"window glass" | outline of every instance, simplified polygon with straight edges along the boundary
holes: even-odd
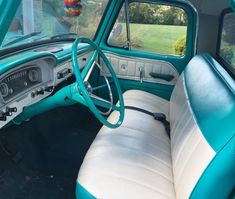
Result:
[[[181,56],[185,55],[186,49],[187,18],[186,12],[182,9],[174,6],[159,5],[151,3],[146,3],[134,2],[129,4],[129,8],[128,13],[129,13],[130,39],[131,49],[155,53],[165,55],[174,55]],[[118,36],[109,38],[108,44],[114,46],[123,47],[123,40],[127,39],[126,36],[127,35],[126,30],[122,30],[122,34]],[[118,23],[122,25],[123,29],[126,25],[125,20],[126,22],[124,8],[122,8],[116,23],[112,31],[113,32]],[[122,20],[120,20],[120,16],[122,16]]]
[[[122,47],[126,48],[127,46],[127,37],[126,20],[125,10],[124,6],[123,6],[119,13],[118,17],[109,36],[108,40],[108,44],[111,44],[113,46]]]
[[[105,9],[109,0],[99,0],[95,1],[85,0],[81,1],[71,0],[72,1],[64,0],[22,0],[9,29],[0,48],[5,46],[9,46],[8,43],[10,42],[14,45],[22,44],[30,42],[37,41],[41,39],[47,39],[57,35],[61,35],[67,38],[68,34],[82,36],[93,38],[95,34]]]
[[[234,71],[235,69],[235,59],[234,55],[235,51],[235,14],[233,13],[226,13],[224,17],[222,27],[221,39],[220,44],[219,54],[222,59],[233,68]]]

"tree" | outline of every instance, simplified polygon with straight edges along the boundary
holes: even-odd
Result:
[[[129,9],[129,15],[130,23],[151,24],[173,25],[186,25],[187,23],[187,16],[184,10],[183,9],[171,6],[166,6],[153,4],[147,3],[131,3]]]
[[[228,43],[228,44],[233,45],[235,44],[235,16],[233,13],[232,13],[225,15],[223,26],[223,40]]]

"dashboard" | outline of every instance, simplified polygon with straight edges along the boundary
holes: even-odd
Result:
[[[0,129],[12,120],[14,123],[14,119],[23,112],[24,108],[34,104],[46,98],[52,94],[57,85],[65,81],[73,75],[73,69],[71,61],[71,58],[68,59],[59,63],[55,56],[48,55],[33,59],[24,63],[17,65],[11,69],[6,71],[0,77]],[[91,52],[85,52],[80,55],[78,60],[80,68],[83,68],[86,63],[86,60],[91,56]]]

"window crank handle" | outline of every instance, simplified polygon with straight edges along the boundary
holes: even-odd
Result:
[[[140,77],[140,83],[143,83],[144,73],[144,67],[139,67]]]

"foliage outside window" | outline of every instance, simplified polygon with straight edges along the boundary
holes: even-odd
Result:
[[[232,68],[232,70],[235,70],[235,14],[233,13],[226,13],[224,17],[222,27],[222,32],[220,44],[219,54],[227,64],[229,64]]]
[[[177,55],[181,56],[185,55],[186,51],[186,46],[187,20],[187,16],[184,10],[180,8],[172,6],[160,5],[155,4],[151,3],[143,3],[135,2],[129,4],[129,8],[130,36],[131,49],[149,52],[166,55]],[[112,31],[108,41],[109,45],[120,47],[126,47],[126,42],[127,40],[125,11],[124,6],[120,12],[117,20]],[[118,25],[122,27],[121,34],[116,37],[112,35]]]

